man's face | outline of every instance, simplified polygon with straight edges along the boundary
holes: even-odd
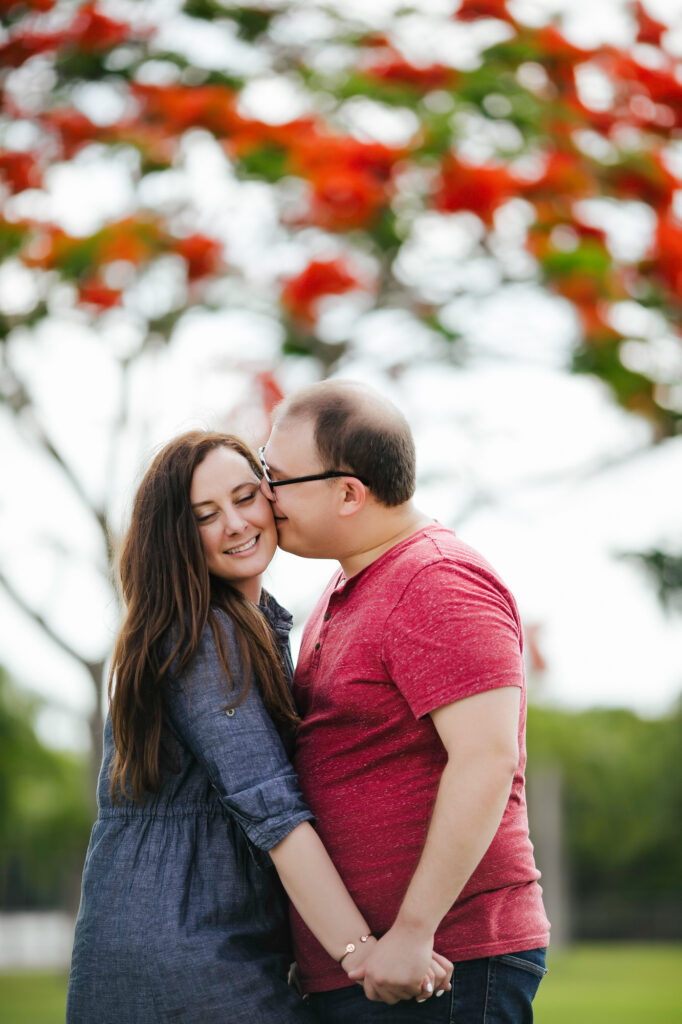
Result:
[[[304,557],[319,558],[336,558],[334,541],[337,516],[335,511],[340,501],[339,495],[344,484],[341,479],[329,479],[296,483],[275,488],[273,508],[281,548]],[[264,458],[274,482],[323,472],[328,468],[322,465],[315,445],[312,423],[308,420],[286,419],[273,429],[264,451]]]

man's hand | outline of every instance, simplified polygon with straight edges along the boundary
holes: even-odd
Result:
[[[348,978],[362,983],[368,999],[393,1004],[404,999],[428,997],[432,992],[450,987],[449,980],[453,967],[443,958],[432,956],[433,936],[425,936],[394,925],[372,948],[361,967],[348,971]]]

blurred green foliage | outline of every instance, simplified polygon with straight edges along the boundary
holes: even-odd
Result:
[[[682,703],[668,715],[655,720],[644,720],[628,709],[593,709],[576,713],[531,706],[528,716],[529,771],[541,771],[544,765],[559,766],[563,785],[564,837],[575,934],[580,937],[643,936],[682,937],[682,881],[679,870],[682,811],[682,775],[679,770],[682,741]]]
[[[47,748],[37,737],[34,724],[41,702],[16,691],[4,671],[0,670],[0,905],[3,909],[36,908],[60,906],[74,909],[77,904],[81,868],[92,821],[92,801],[88,789],[89,772],[86,758]]]

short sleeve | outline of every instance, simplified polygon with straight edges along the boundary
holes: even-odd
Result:
[[[444,559],[423,567],[410,581],[387,620],[382,647],[382,659],[388,674],[404,696],[415,717],[421,717],[437,708],[483,691],[508,686],[524,687],[521,629],[513,599],[499,579],[477,566]]]
[[[230,691],[219,659],[217,647],[211,628],[207,624],[195,657],[185,671],[167,687],[167,709],[174,729],[205,770],[222,803],[243,829],[253,844],[268,851],[301,823],[314,817],[303,800],[295,771],[289,760],[277,730],[264,705],[254,680],[243,702],[227,713],[225,709],[230,702]],[[233,624],[227,613],[216,611],[216,617],[226,636],[230,662],[238,692],[243,685],[243,673]]]

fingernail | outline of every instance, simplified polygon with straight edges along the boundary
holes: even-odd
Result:
[[[430,993],[434,992],[433,991],[433,984],[430,982],[428,982],[426,988],[426,990]]]
[[[440,990],[435,993],[435,994],[437,998],[442,996],[445,994],[445,990]]]
[[[422,1003],[426,1001],[426,999],[424,998],[417,998],[416,1001],[418,1003]]]

